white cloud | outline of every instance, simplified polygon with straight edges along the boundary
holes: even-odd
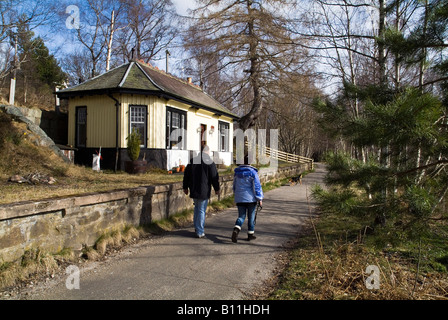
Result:
[[[172,0],[173,3],[177,10],[177,13],[181,15],[188,15],[188,10],[190,9],[194,9],[196,6],[196,1],[194,0]]]

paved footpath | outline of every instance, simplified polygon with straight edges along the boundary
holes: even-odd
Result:
[[[247,294],[272,276],[277,263],[275,257],[284,250],[285,244],[294,239],[300,231],[302,226],[309,221],[309,202],[310,188],[317,183],[322,184],[325,173],[324,165],[317,164],[315,172],[304,177],[302,185],[284,186],[266,193],[262,211],[258,215],[256,229],[257,240],[250,242],[246,241],[247,223],[246,221],[237,244],[231,242],[231,235],[237,215],[237,208],[231,208],[206,219],[206,239],[198,239],[193,236],[194,228],[190,227],[172,232],[165,236],[143,241],[136,245],[128,247],[118,254],[103,262],[87,264],[80,269],[79,289],[68,290],[64,276],[52,284],[37,287],[27,295],[26,299],[76,300],[131,299],[172,300],[224,300],[245,299]]]

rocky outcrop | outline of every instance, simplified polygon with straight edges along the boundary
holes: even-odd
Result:
[[[51,138],[36,124],[36,117],[28,117],[24,114],[29,114],[28,109],[9,105],[0,105],[0,109],[2,109],[8,114],[13,116],[16,120],[24,123],[27,125],[27,129],[29,130],[37,136],[38,136],[38,142],[39,146],[44,146],[49,148],[59,156],[66,162],[71,162],[64,154]]]

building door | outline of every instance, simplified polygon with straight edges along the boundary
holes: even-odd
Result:
[[[77,148],[85,148],[87,143],[87,107],[77,107],[76,110],[76,132],[75,143]]]
[[[201,127],[200,142],[200,149],[202,152],[203,147],[207,144],[207,125],[203,124],[201,124],[200,127]]]

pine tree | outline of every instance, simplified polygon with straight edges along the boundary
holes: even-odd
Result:
[[[44,105],[49,105],[53,100],[53,92],[55,87],[61,85],[66,81],[67,77],[60,67],[58,62],[54,56],[49,51],[41,37],[35,37],[34,31],[31,31],[26,23],[21,23],[17,29],[18,53],[20,64],[20,70],[18,74],[18,83],[17,88],[19,95],[23,97],[22,102],[26,104],[31,100],[33,104]]]
[[[431,220],[437,215],[446,215],[440,208],[448,192],[448,175],[446,170],[448,163],[448,119],[446,97],[448,62],[444,51],[448,46],[444,41],[447,35],[448,1],[444,0],[423,1],[420,22],[407,34],[391,26],[386,27],[382,36],[377,38],[378,51],[388,50],[390,57],[395,57],[395,64],[417,73],[416,82],[412,78],[408,83],[386,80],[379,85],[373,84],[362,87],[345,84],[344,96],[335,101],[316,101],[315,108],[322,116],[320,123],[325,129],[355,148],[367,151],[365,159],[353,158],[351,154],[336,152],[327,155],[329,173],[327,181],[331,188],[328,192],[316,187],[314,194],[325,211],[349,214],[365,215],[386,228],[391,238],[399,239],[405,235],[414,235],[425,230]],[[358,117],[352,117],[344,101],[357,98],[362,106]],[[386,12],[401,2],[397,0],[390,2],[386,8]]]
[[[353,214],[367,215],[374,221],[397,231],[396,225],[400,225],[400,231],[416,232],[415,226],[421,227],[431,220],[446,195],[448,187],[448,176],[445,170],[448,163],[448,136],[446,128],[446,119],[445,108],[438,98],[428,93],[422,93],[417,89],[409,89],[396,95],[395,99],[386,104],[366,103],[363,115],[341,131],[345,139],[349,140],[357,147],[373,147],[377,150],[364,162],[343,153],[332,153],[327,156],[328,170],[327,183],[333,187],[329,192],[317,187],[314,194],[324,207],[326,211]],[[388,150],[386,155],[381,152],[384,148]],[[425,159],[424,164],[417,159]]]

